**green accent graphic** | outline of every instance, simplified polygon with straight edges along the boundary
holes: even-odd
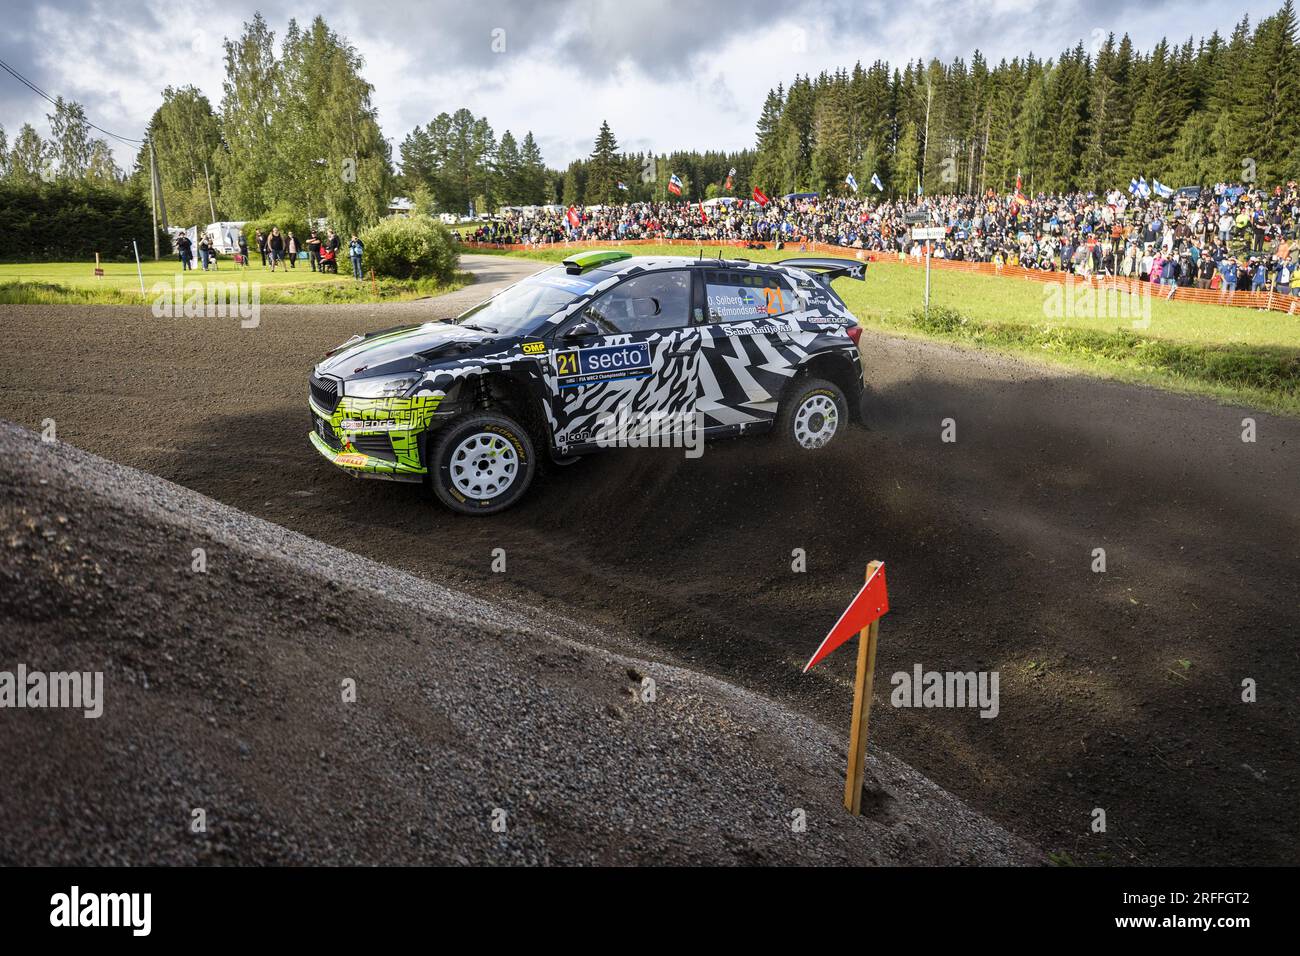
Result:
[[[339,466],[379,475],[404,476],[419,476],[425,473],[419,454],[419,437],[431,424],[435,413],[445,396],[440,393],[403,398],[372,398],[342,397],[327,422],[343,451],[335,452],[313,432],[312,443],[323,455]],[[395,461],[358,450],[352,442],[359,435],[381,435],[388,439]],[[321,415],[321,409],[313,407],[315,414]]]
[[[577,273],[612,262],[632,258],[631,253],[619,251],[605,250],[594,250],[578,253],[562,261],[569,273]]]

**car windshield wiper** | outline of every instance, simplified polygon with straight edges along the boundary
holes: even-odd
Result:
[[[492,334],[499,334],[499,329],[489,326],[484,326],[468,323],[462,323],[461,327],[478,331],[482,331]]]

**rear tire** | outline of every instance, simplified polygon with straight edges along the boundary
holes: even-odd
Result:
[[[527,490],[535,476],[536,464],[533,442],[525,428],[512,418],[497,413],[486,412],[467,414],[453,419],[435,433],[428,464],[430,487],[439,501],[454,512],[470,515],[488,515],[502,511],[517,502]]]
[[[803,378],[791,383],[781,405],[775,428],[779,441],[789,447],[806,452],[814,452],[823,449],[841,435],[849,424],[847,402],[841,389],[833,383],[818,378]]]

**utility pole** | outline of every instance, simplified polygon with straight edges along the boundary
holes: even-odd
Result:
[[[150,142],[150,171],[151,193],[152,230],[155,262],[160,260],[160,245],[158,235],[158,208],[156,186],[156,172],[154,160],[154,149]]]
[[[149,145],[150,149],[151,177],[155,192],[159,217],[164,233],[170,228],[165,203],[165,198],[161,186],[160,172],[156,158],[156,153],[151,139]]]
[[[151,195],[153,209],[154,261],[160,261],[160,245],[158,237],[158,224],[160,217],[164,231],[168,230],[168,223],[164,199],[162,193],[160,176],[157,166],[156,153],[152,138],[149,142],[150,159]]]
[[[211,189],[210,180],[207,163],[205,161],[203,165],[205,176],[205,180],[209,201],[211,218],[210,222],[217,222]]]

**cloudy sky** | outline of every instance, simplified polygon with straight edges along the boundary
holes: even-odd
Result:
[[[756,120],[767,90],[795,75],[884,58],[896,65],[919,56],[946,59],[979,49],[992,61],[1029,52],[1048,57],[1080,41],[1095,48],[1109,31],[1128,32],[1143,50],[1168,33],[1172,41],[1229,31],[1244,13],[1255,21],[1276,11],[1282,0],[1191,5],[1164,0],[1136,4],[1114,0],[997,0],[985,3],[939,0],[878,3],[865,0],[597,0],[509,2],[498,0],[387,0],[336,5],[327,21],[362,53],[384,131],[395,146],[411,128],[462,106],[488,118],[496,132],[534,130],[548,164],[557,167],[588,153],[600,121],[607,118],[624,149],[741,148],[752,145]],[[48,93],[83,102],[91,122],[124,136],[139,137],[165,86],[195,84],[217,105],[221,97],[223,37],[239,35],[242,23],[260,8],[278,37],[283,36],[290,6],[237,0],[194,4],[154,0],[0,0],[0,57]],[[46,102],[0,72],[0,122],[11,141],[24,121],[47,133]],[[134,161],[134,150],[116,143],[119,164],[126,168]],[[307,6],[298,15],[307,21],[317,8]]]

